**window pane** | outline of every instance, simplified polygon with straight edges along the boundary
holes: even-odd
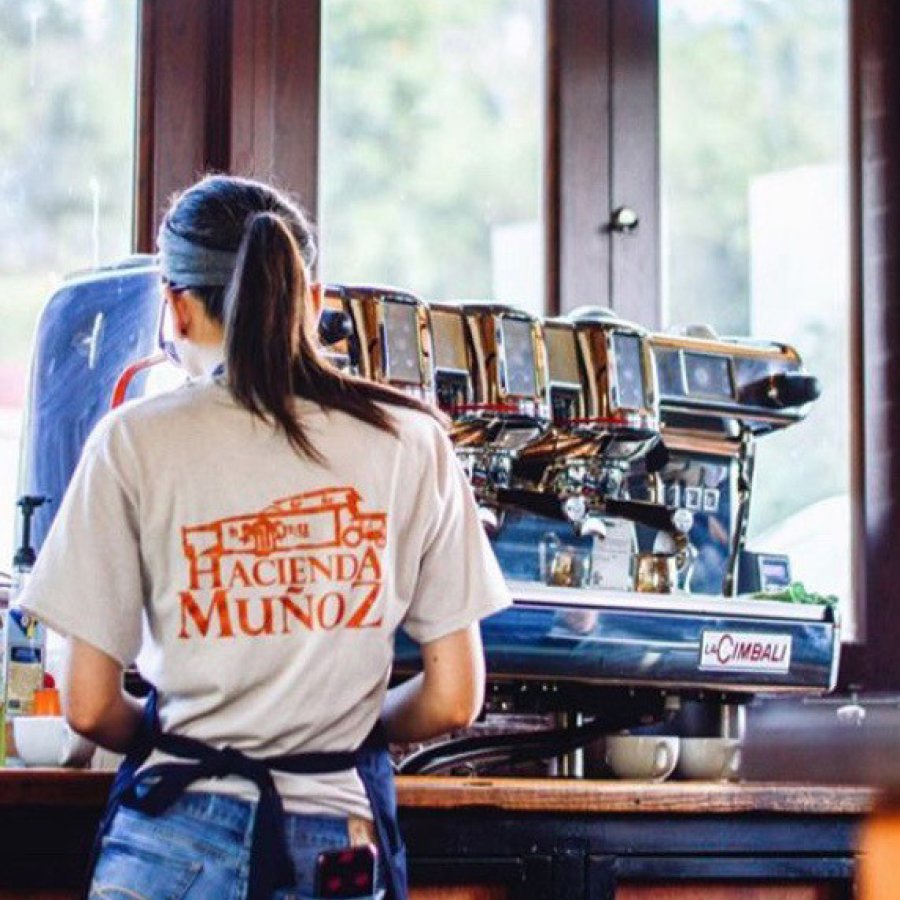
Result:
[[[760,441],[751,525],[751,548],[790,553],[796,578],[812,590],[838,594],[850,615],[849,366],[850,240],[848,186],[848,0],[661,0],[661,42],[664,307],[667,324],[706,323],[725,335],[749,335],[791,343],[799,349],[810,371],[821,378],[824,393],[804,423]]]
[[[3,315],[0,331],[0,489],[0,570],[8,569],[13,549],[17,454],[22,408],[24,404],[33,331],[41,307],[66,273],[119,258],[131,250],[132,195],[134,152],[137,0],[0,0],[0,191],[0,293]]]
[[[542,182],[543,162],[544,0],[459,0],[453,3],[416,0],[400,3],[373,3],[368,0],[329,0],[323,6],[323,128],[321,150],[321,222],[324,278],[344,282],[386,283],[408,288],[426,298],[492,297],[543,312],[544,290]]]

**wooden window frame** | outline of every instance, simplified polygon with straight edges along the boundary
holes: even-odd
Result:
[[[658,75],[658,0],[547,0],[549,48],[547,215],[549,252],[553,267],[547,274],[551,311],[566,312],[586,304],[612,307],[624,317],[652,329],[661,325],[660,274]],[[616,234],[611,225],[613,210],[626,206],[636,211],[641,223],[633,234]]]
[[[549,119],[556,131],[549,137],[551,172],[549,258],[556,263],[556,278],[549,272],[548,282],[557,286],[551,297],[563,312],[589,301],[610,306],[627,318],[653,328],[662,325],[659,216],[659,0],[569,0],[561,4],[551,1],[551,80]],[[887,0],[851,0],[850,45],[851,287],[850,310],[851,452],[851,581],[858,622],[858,640],[843,647],[840,681],[842,688],[900,689],[900,605],[893,598],[898,573],[888,542],[900,527],[900,502],[891,497],[900,474],[889,450],[900,447],[900,429],[891,423],[889,396],[900,389],[900,366],[891,360],[890,339],[900,328],[893,318],[900,299],[900,265],[898,261],[900,152],[887,149],[900,146],[900,64],[890,48],[900,45],[900,5]],[[642,231],[649,220],[654,228],[639,244],[632,235],[608,238],[611,210],[624,203],[639,211]],[[641,260],[654,263],[641,273]]]
[[[659,124],[658,0],[548,0],[545,212],[548,313],[565,312],[585,303],[612,305],[622,316],[652,327],[661,325],[659,202]],[[272,178],[298,196],[313,216],[317,214],[322,0],[142,0],[135,230],[137,250],[152,251],[158,222],[170,195],[207,170],[221,170]],[[892,416],[892,397],[900,391],[900,355],[891,350],[893,336],[900,333],[900,60],[893,49],[900,44],[900,5],[893,0],[851,0],[851,199],[852,259],[851,356],[853,401],[852,502],[855,595],[864,640],[844,648],[843,685],[900,689],[900,603],[895,599],[898,570],[892,539],[900,530],[900,417]],[[611,233],[610,212],[620,204],[633,207],[642,220],[635,235]]]
[[[137,250],[153,252],[156,230],[171,196],[208,171],[226,171],[272,180],[291,193],[315,217],[318,199],[319,91],[321,0],[189,0],[142,0],[140,35],[138,168],[135,228]]]
[[[900,42],[900,4],[887,0],[852,0],[851,37],[851,192],[852,327],[853,455],[853,518],[856,571],[854,580],[862,629],[862,641],[845,648],[841,682],[847,687],[896,691],[900,686],[900,592],[898,586],[900,567],[895,541],[900,528],[900,418],[893,414],[893,402],[900,392],[900,356],[894,346],[900,330],[900,60],[895,51]]]

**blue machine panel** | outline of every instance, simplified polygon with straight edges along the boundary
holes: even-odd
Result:
[[[117,378],[129,364],[154,352],[161,297],[158,273],[149,257],[136,257],[116,267],[71,278],[50,298],[38,323],[32,365],[29,404],[23,433],[19,494],[46,495],[53,501],[36,512],[33,528],[33,546],[39,551],[78,460],[85,441],[96,423],[108,410]],[[135,386],[140,394],[140,379]]]

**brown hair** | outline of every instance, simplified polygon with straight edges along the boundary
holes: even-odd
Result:
[[[226,369],[228,386],[236,401],[256,416],[274,421],[299,453],[321,460],[294,408],[293,398],[299,396],[314,402],[324,409],[340,410],[379,429],[396,434],[396,422],[381,404],[412,409],[440,418],[435,409],[405,393],[344,373],[332,365],[316,346],[315,325],[308,320],[308,267],[316,256],[313,231],[303,211],[273,187],[247,179],[219,175],[207,177],[176,198],[167,215],[166,225],[184,238],[212,249],[237,252],[235,270],[227,287],[190,288],[203,302],[208,315],[225,326]]]

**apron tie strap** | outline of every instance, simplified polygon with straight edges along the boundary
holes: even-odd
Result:
[[[361,777],[372,807],[380,848],[387,857],[388,896],[401,900],[406,897],[405,870],[397,872],[395,858],[402,847],[396,823],[396,801],[393,795],[393,776],[383,731],[377,726],[359,749],[352,752],[313,752],[258,759],[250,757],[233,747],[215,748],[189,737],[162,733],[159,722],[156,690],[149,696],[133,747],[119,770],[94,848],[91,871],[99,854],[102,837],[106,834],[119,807],[126,806],[151,816],[158,816],[170,808],[194,782],[207,779],[238,776],[251,781],[260,791],[252,829],[248,900],[269,900],[277,890],[291,887],[295,882],[295,870],[287,848],[283,805],[272,775],[273,770],[294,774],[323,774],[356,769]],[[186,762],[165,762],[141,770],[153,749]]]
[[[252,828],[248,894],[249,900],[269,900],[277,889],[290,887],[295,882],[295,869],[286,847],[283,805],[270,770],[266,765],[230,747],[218,750],[198,742],[192,755],[176,754],[196,761],[180,763],[163,763],[149,767],[138,773],[121,798],[122,805],[152,816],[158,816],[170,808],[195,781],[236,775],[251,781],[259,789],[259,798]],[[162,752],[172,753],[160,745]]]

